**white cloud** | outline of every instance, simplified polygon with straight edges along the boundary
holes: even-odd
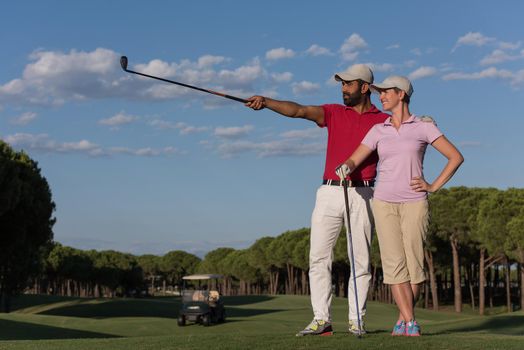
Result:
[[[325,152],[327,135],[324,129],[318,128],[308,128],[304,129],[291,130],[278,134],[277,139],[266,141],[235,140],[231,137],[220,137],[218,144],[208,144],[210,143],[201,144],[206,148],[214,150],[224,158],[231,158],[238,155],[248,153],[253,153],[258,157],[275,157],[298,156],[314,156],[323,154]],[[239,131],[250,126],[236,128],[223,128],[228,130],[221,134],[235,136],[236,139],[238,134],[245,135]]]
[[[511,80],[513,77],[513,73],[508,70],[499,70],[495,67],[491,67],[486,69],[479,72],[470,73],[458,72],[447,74],[443,76],[443,80],[478,80],[488,78],[495,78],[506,79]]]
[[[138,117],[126,114],[124,112],[120,112],[115,115],[108,118],[99,120],[98,123],[102,125],[105,125],[115,127],[127,124],[129,124],[139,119]]]
[[[61,77],[64,73],[79,72],[85,72],[97,74],[108,74],[113,68],[114,64],[111,60],[117,56],[112,50],[98,48],[91,52],[87,52],[71,50],[68,55],[60,52],[44,51],[35,51],[29,57],[36,62],[26,66],[23,75],[26,79],[38,78],[40,79],[48,77]]]
[[[223,63],[229,62],[231,59],[223,56],[205,55],[199,57],[196,62],[185,59],[181,60],[179,63],[173,62],[171,63],[165,62],[159,59],[154,59],[144,64],[138,64],[134,66],[135,70],[147,74],[166,78],[173,77],[177,75],[184,77],[186,81],[193,82],[197,80],[206,79],[212,71],[208,70],[214,66]]]
[[[414,67],[417,63],[417,61],[415,60],[409,60],[404,62],[404,66],[406,66],[408,68]]]
[[[46,134],[37,134],[37,135],[25,133],[15,133],[17,134],[5,136],[5,141],[15,147],[35,151],[57,153],[83,153],[94,156],[103,154],[102,149],[97,145],[87,140],[83,140],[75,142],[58,142],[52,139]]]
[[[230,61],[230,59],[222,56],[204,55],[205,56],[201,56],[198,60],[198,66],[202,68],[211,66],[219,64],[225,62]]]
[[[435,75],[437,73],[437,69],[433,67],[429,66],[422,66],[409,74],[408,77],[411,80],[415,80]]]
[[[400,45],[398,44],[393,44],[386,47],[387,50],[395,49],[399,49],[400,47]]]
[[[312,44],[306,51],[307,56],[308,55],[315,56],[330,56],[335,55],[327,48],[323,47],[316,44]]]
[[[210,127],[204,126],[193,126],[183,122],[179,122],[175,123],[159,119],[155,119],[147,123],[155,128],[163,130],[179,130],[180,135],[185,135],[202,132],[208,131]]]
[[[0,94],[5,95],[15,95],[23,93],[26,86],[25,85],[23,80],[21,79],[15,79],[5,84],[0,86]]]
[[[125,154],[137,156],[152,156],[169,155],[177,153],[184,153],[172,147],[166,147],[162,149],[142,148],[136,150],[124,147],[112,147],[105,149],[98,145],[87,140],[83,140],[72,142],[61,142],[54,140],[47,134],[40,134],[16,133],[17,134],[5,136],[4,140],[15,148],[37,152],[67,154],[84,154],[90,156],[108,156],[120,154]]]
[[[24,113],[11,119],[11,124],[18,125],[26,125],[30,123],[36,119],[37,115],[36,113],[32,112],[26,112]]]
[[[295,140],[275,140],[277,141],[263,142],[240,141],[230,142],[226,142],[219,145],[217,149],[218,153],[225,158],[230,158],[238,154],[254,152],[257,156],[262,158],[271,157],[300,156],[313,156],[323,154],[325,151],[325,143],[323,142],[307,144],[300,143]]]
[[[267,51],[265,57],[269,60],[277,60],[287,58],[291,58],[295,56],[295,52],[293,50],[284,48],[285,47],[281,47],[279,48],[278,48]]]
[[[284,72],[282,73],[273,73],[271,74],[271,78],[276,82],[280,83],[284,82],[288,82],[292,80],[293,74],[290,72]]]
[[[151,120],[148,124],[155,128],[160,129],[166,130],[169,129],[177,129],[176,125],[173,123],[172,122],[158,119]]]
[[[452,48],[452,52],[454,51],[459,47],[464,45],[471,46],[475,46],[480,47],[486,45],[486,44],[495,40],[495,38],[485,36],[479,32],[468,32],[468,33],[458,39],[453,49]]]
[[[388,72],[393,70],[394,69],[394,65],[389,63],[364,63],[367,65],[371,68],[373,72]]]
[[[190,99],[194,96],[201,98],[201,94],[186,88],[123,72],[119,64],[119,54],[111,50],[100,48],[87,52],[72,50],[68,52],[48,51],[37,51],[32,53],[21,77],[0,84],[0,104],[43,105],[62,105],[66,102],[121,97],[136,100]],[[195,61],[185,59],[178,62],[167,62],[157,59],[134,65],[132,69],[139,72],[219,91],[223,89],[236,91],[242,94],[247,94],[253,91],[253,82],[269,78],[257,57],[244,65],[233,67],[217,67],[230,61],[228,58],[221,56],[203,55]]]
[[[119,67],[117,54],[110,50],[99,48],[91,52],[85,52],[73,50],[67,53],[48,51],[37,51],[31,54],[29,58],[33,62],[28,64],[25,68],[21,78],[14,79],[0,86],[0,102],[5,101],[26,104],[46,104],[59,105],[68,100],[82,100],[89,98],[114,97],[118,92],[115,84],[116,72]]]
[[[214,135],[221,138],[230,139],[235,139],[240,138],[245,136],[255,128],[251,125],[244,125],[246,126],[236,127],[216,127],[214,131]]]
[[[145,87],[139,92],[140,94],[139,98],[143,99],[152,100],[162,100],[178,98],[186,98],[186,97],[197,93],[194,91],[189,89],[174,85],[162,84],[156,84]]]
[[[220,56],[213,56],[207,55],[199,58],[199,63],[191,62],[187,60],[183,60],[180,64],[176,64],[176,76],[169,78],[187,84],[227,93],[231,95],[235,93],[240,94],[246,94],[253,91],[253,83],[265,76],[265,72],[260,63],[260,61],[257,57],[246,64],[234,69],[222,69],[218,71],[212,69],[208,65],[228,61]],[[142,90],[141,95],[149,99],[165,99],[182,98],[187,99],[192,96],[201,99],[204,95],[200,92],[175,85],[165,84],[153,84]],[[206,106],[216,106],[224,103],[224,101],[215,99],[204,99]],[[219,86],[215,85],[220,82]]]
[[[180,152],[176,148],[172,147],[166,147],[162,149],[154,149],[149,147],[134,149],[123,147],[113,147],[108,149],[108,153],[114,155],[118,154],[122,154],[143,157],[150,157],[175,154]]]
[[[343,59],[351,61],[356,60],[359,54],[361,49],[367,48],[368,46],[365,40],[357,33],[354,33],[345,40],[340,49],[341,54]]]
[[[218,74],[217,79],[224,87],[244,90],[247,89],[252,89],[252,83],[258,80],[264,76],[264,70],[262,67],[259,59],[254,59],[249,63],[245,65],[239,67],[234,70],[221,70]]]
[[[320,90],[320,88],[319,84],[314,83],[307,81],[300,81],[302,82],[294,83],[292,85],[292,90],[295,95],[308,94],[312,94]]]
[[[287,131],[281,134],[280,136],[287,139],[318,139],[326,136],[326,135],[325,131],[321,128],[316,127],[314,128],[303,129],[297,130],[293,130]]]
[[[442,72],[448,72],[454,69],[453,66],[453,64],[448,62],[444,62],[439,65],[439,71]]]
[[[168,78],[173,76],[177,73],[178,68],[176,64],[170,64],[159,59],[154,59],[144,64],[138,64],[133,67],[135,71],[159,77]],[[144,78],[140,77],[140,79],[150,79],[148,78]]]
[[[524,84],[524,69],[523,69],[514,73],[513,77],[511,80],[511,84],[514,86],[520,85]]]
[[[93,153],[91,152],[96,151],[100,148],[95,144],[87,140],[80,140],[82,141],[72,142],[65,142],[60,144],[58,148],[59,151],[68,152],[84,152]]]
[[[421,56],[422,54],[422,52],[420,48],[414,48],[410,50],[410,54],[411,53],[417,56]]]
[[[521,46],[521,42],[519,41],[515,43],[507,42],[500,42],[499,44],[499,48],[503,50],[513,50],[517,49]]]
[[[511,55],[502,50],[498,49],[496,49],[488,55],[483,58],[480,62],[481,65],[490,65],[519,59],[524,58],[524,54],[522,53],[519,55]]]
[[[184,135],[202,132],[209,130],[209,127],[203,126],[198,127],[187,124],[183,122],[179,122],[175,124],[175,128],[180,130],[180,134]]]

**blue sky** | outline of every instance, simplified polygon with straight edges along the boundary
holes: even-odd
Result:
[[[308,226],[316,192],[323,173],[326,131],[307,121],[284,118],[270,111],[251,111],[238,102],[130,75],[120,70],[119,57],[127,54],[131,69],[243,97],[259,94],[314,105],[342,102],[340,88],[331,77],[354,63],[368,63],[373,67],[377,82],[394,73],[411,77],[415,90],[410,109],[416,114],[433,115],[444,134],[462,150],[466,161],[449,185],[506,187],[524,187],[523,140],[521,128],[524,81],[524,29],[520,24],[524,6],[520,1],[498,1],[494,4],[475,1],[424,2],[423,10],[417,1],[375,2],[333,1],[326,2],[242,1],[25,1],[3,3],[0,15],[0,137],[18,150],[24,149],[40,166],[51,187],[56,207],[55,241],[82,249],[113,249],[140,254],[162,254],[178,248],[198,254],[222,246],[245,248],[262,236],[276,236],[285,231]],[[444,159],[430,148],[425,163],[426,178],[433,179],[444,164]],[[381,107],[376,95],[372,101]]]

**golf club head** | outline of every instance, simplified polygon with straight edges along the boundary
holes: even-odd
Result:
[[[120,61],[120,62],[122,69],[126,71],[127,69],[128,64],[128,60],[126,56],[121,56]]]

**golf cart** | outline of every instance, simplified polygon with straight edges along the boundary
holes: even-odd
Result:
[[[182,304],[178,318],[178,326],[184,326],[189,321],[208,326],[212,323],[225,322],[225,309],[219,293],[217,289],[218,285],[217,280],[222,278],[222,275],[214,274],[197,274],[183,277]]]

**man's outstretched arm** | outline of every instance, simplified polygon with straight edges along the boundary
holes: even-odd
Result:
[[[324,126],[324,109],[320,106],[305,106],[289,101],[281,101],[261,96],[251,96],[247,101],[246,106],[255,110],[266,108],[270,109],[282,115],[293,118],[301,118],[313,121],[320,126]]]

